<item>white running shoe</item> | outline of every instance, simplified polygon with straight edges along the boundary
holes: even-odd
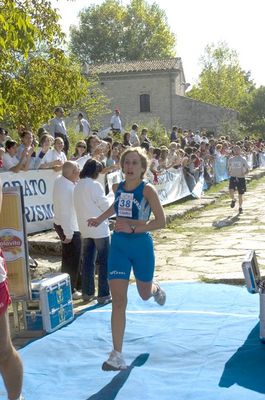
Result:
[[[123,370],[127,369],[127,367],[124,359],[121,353],[114,350],[113,349],[109,356],[108,360],[103,363],[102,368],[103,371],[116,371]]]
[[[161,306],[163,306],[165,304],[166,300],[166,292],[162,289],[157,281],[153,281],[153,282],[156,286],[157,287],[157,291],[153,294],[154,300]]]
[[[82,293],[79,291],[75,289],[72,294],[72,299],[74,300],[78,300],[82,298]]]

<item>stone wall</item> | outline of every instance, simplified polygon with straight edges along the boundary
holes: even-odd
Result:
[[[173,125],[181,126],[182,128],[191,129],[194,131],[197,129],[201,129],[205,128],[207,131],[211,131],[217,133],[221,133],[223,124],[225,124],[229,122],[232,123],[236,121],[238,117],[238,115],[236,111],[195,100],[187,97],[181,96],[174,96],[173,103]]]
[[[235,111],[216,106],[191,99],[185,96],[185,82],[181,82],[184,78],[182,71],[153,71],[151,72],[144,72],[124,73],[109,75],[105,74],[100,76],[101,87],[105,92],[110,101],[110,106],[113,111],[116,106],[120,108],[123,127],[129,129],[131,124],[134,122],[141,124],[155,119],[159,119],[160,123],[169,131],[174,124],[185,129],[190,129],[194,130],[202,128],[215,132],[219,132],[223,122],[234,121],[238,118]],[[150,98],[151,112],[140,112],[140,94],[149,94]],[[110,126],[111,113],[103,118],[102,127],[106,128]]]
[[[142,74],[126,75],[122,75],[118,77],[101,78],[100,80],[102,88],[110,99],[110,106],[112,110],[116,107],[120,107],[122,123],[124,127],[128,124],[135,122],[139,123],[148,121],[148,120],[161,117],[165,113],[169,113],[171,94],[172,90],[171,79],[168,73],[164,74],[151,73]],[[140,94],[150,94],[150,104],[151,112],[140,112]],[[109,122],[112,114],[104,117],[104,125],[105,127],[109,126]]]

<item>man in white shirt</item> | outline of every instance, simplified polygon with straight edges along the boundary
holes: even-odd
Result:
[[[115,112],[114,115],[112,115],[110,123],[111,127],[113,133],[120,133],[122,130],[122,125],[120,117],[120,111],[117,107],[114,111]]]
[[[231,208],[234,208],[236,203],[235,194],[235,190],[239,191],[238,192],[239,210],[239,214],[243,213],[242,203],[243,205],[243,195],[246,191],[246,185],[245,176],[249,171],[249,167],[245,158],[241,156],[241,149],[239,145],[236,145],[233,150],[234,156],[228,159],[228,172],[230,176],[229,185],[229,191],[231,199],[231,205],[230,203]]]
[[[57,178],[54,183],[53,195],[54,215],[54,227],[62,243],[62,264],[61,271],[70,275],[73,299],[81,298],[81,293],[77,291],[77,287],[80,283],[80,268],[81,246],[81,237],[78,226],[76,213],[74,207],[73,196],[75,185],[79,178],[79,167],[77,163],[73,161],[67,161],[63,164],[62,171],[62,175]]]
[[[66,154],[67,155],[69,148],[69,142],[66,128],[65,123],[63,119],[64,115],[64,111],[62,107],[57,107],[55,110],[55,117],[50,120],[49,123],[49,132],[54,138],[59,137],[61,137],[64,141],[64,150]]]
[[[78,116],[78,122],[77,131],[82,134],[83,134],[86,139],[89,136],[90,132],[90,125],[88,121],[88,120],[85,119],[83,114],[81,113],[79,113]]]
[[[7,392],[8,399],[13,400],[23,400],[21,393],[22,389],[23,373],[23,366],[19,354],[12,344],[10,333],[9,324],[8,306],[11,302],[7,284],[7,273],[2,251],[0,250],[0,369]],[[1,211],[2,197],[2,187],[0,182],[0,209]]]

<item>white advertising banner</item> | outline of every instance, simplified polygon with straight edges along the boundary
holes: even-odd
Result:
[[[154,185],[157,191],[162,205],[165,205],[174,202],[191,194],[186,182],[183,172],[182,168],[176,169],[172,168],[161,173],[157,177],[158,182]],[[149,182],[154,184],[153,179],[153,174],[149,172],[148,177]]]
[[[4,188],[19,186],[21,186],[24,200],[25,210],[25,216],[27,229],[27,233],[39,232],[45,230],[51,229],[53,226],[53,212],[52,195],[54,182],[59,173],[49,169],[45,170],[33,170],[21,173],[5,172],[0,175],[3,187]]]
[[[53,203],[52,199],[54,182],[56,178],[60,173],[52,170],[33,170],[20,173],[5,172],[0,175],[3,187],[8,188],[17,186],[21,186],[25,205],[25,216],[27,229],[27,233],[33,233],[42,231],[52,229],[53,225]],[[162,204],[166,205],[189,195],[190,193],[184,177],[182,169],[170,169],[158,175],[158,181],[155,186]],[[121,171],[116,171],[105,176],[100,174],[98,179],[104,188],[106,177],[108,185],[110,202],[114,199],[112,191],[112,184],[122,181]],[[153,183],[152,174],[148,176],[148,180]]]

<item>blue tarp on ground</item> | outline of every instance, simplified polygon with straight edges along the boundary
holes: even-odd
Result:
[[[27,400],[107,400],[120,399],[170,400],[174,399],[187,400],[253,400],[265,398],[265,345],[259,342],[258,328],[259,296],[249,294],[245,288],[232,286],[197,283],[167,283],[163,285],[167,291],[168,298],[165,307],[159,307],[152,299],[147,302],[140,301],[134,285],[130,286],[124,354],[130,369],[118,373],[101,371],[101,365],[111,348],[110,313],[111,305],[86,312],[66,327],[28,345],[20,351],[25,367],[24,390]],[[0,395],[4,393],[1,385]]]

